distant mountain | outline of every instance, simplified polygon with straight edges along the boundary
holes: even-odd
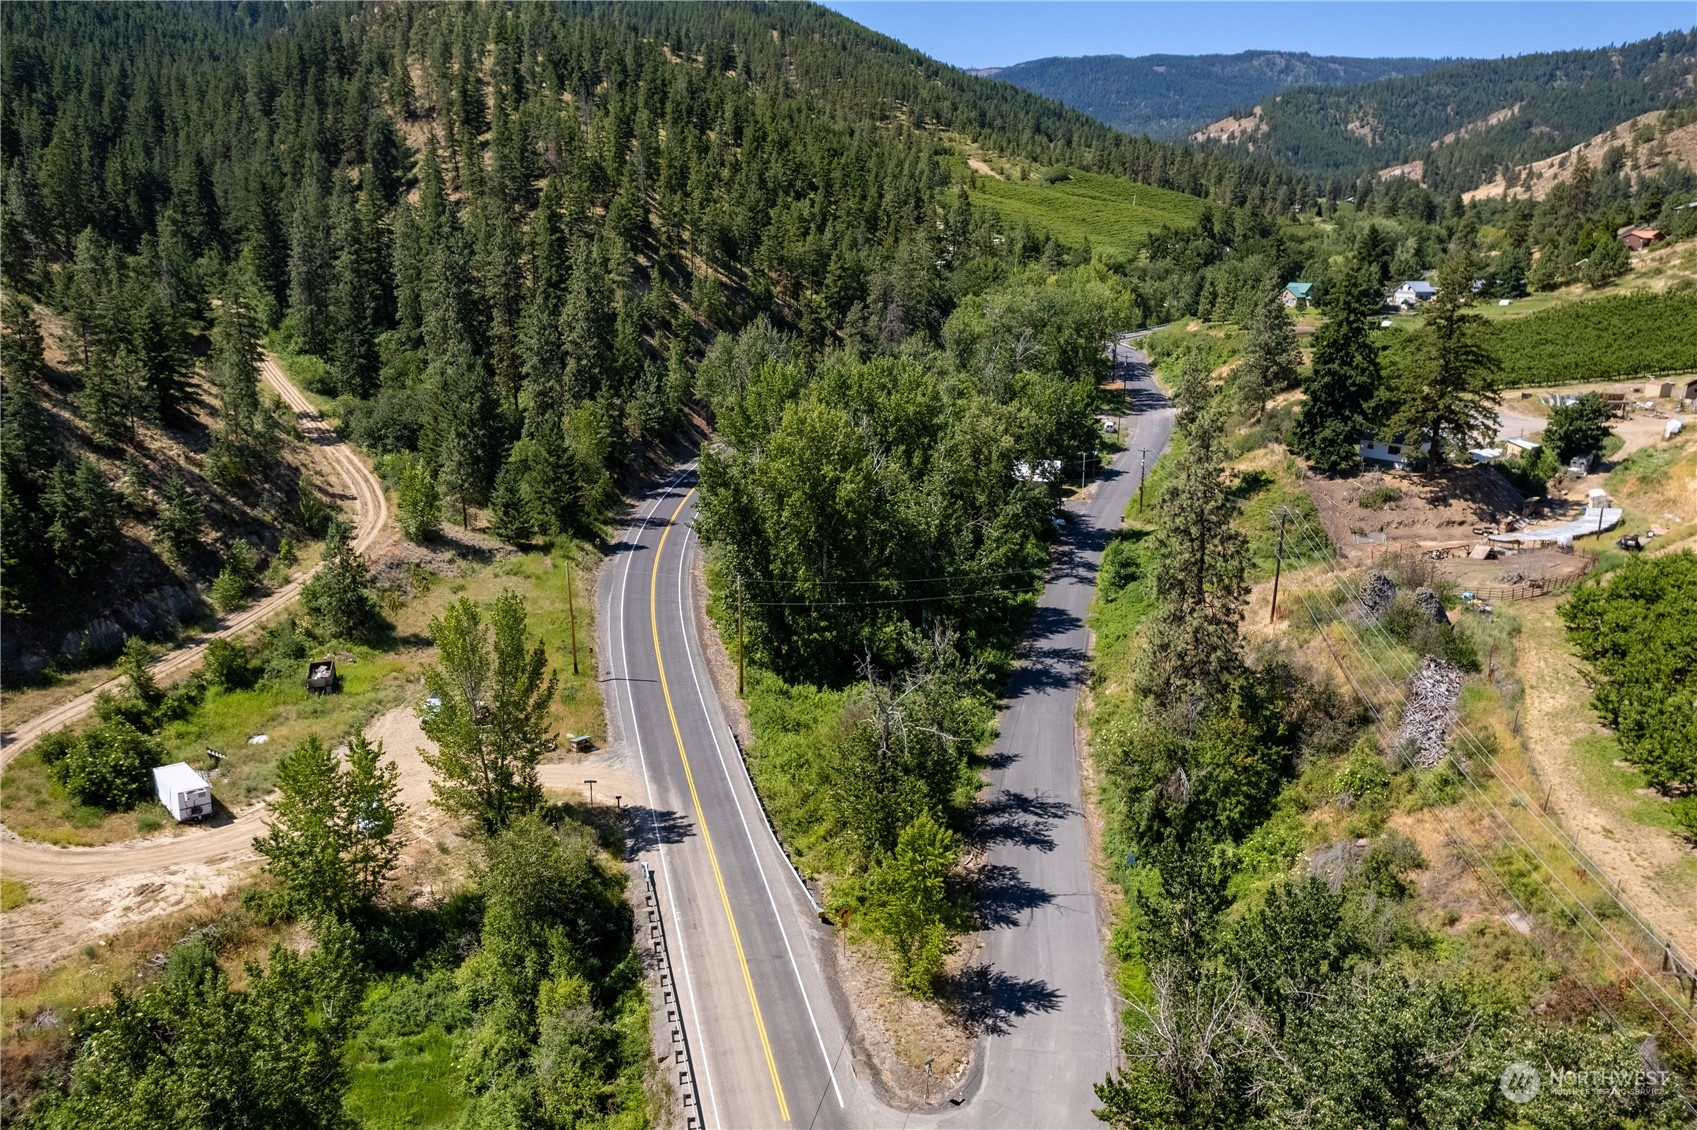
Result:
[[[1302,85],[1236,108],[1231,115],[1193,133],[1193,140],[1254,154],[1288,170],[1315,177],[1352,177],[1376,171],[1406,176],[1442,193],[1466,192],[1510,170],[1559,154],[1629,119],[1691,98],[1697,62],[1697,32],[1679,31],[1616,47],[1455,62],[1414,75],[1351,86]]]
[[[1175,140],[1237,107],[1251,104],[1287,88],[1308,84],[1329,85],[1354,84],[1423,73],[1447,61],[1423,58],[1362,58],[1316,56],[1305,53],[1247,51],[1233,55],[1175,55],[1052,57],[1001,68],[981,68],[970,73],[1001,80],[1064,103],[1128,133]]]

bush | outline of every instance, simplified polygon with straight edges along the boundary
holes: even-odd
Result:
[[[123,719],[114,719],[86,732],[73,744],[63,748],[63,756],[50,767],[51,775],[77,803],[114,811],[128,810],[151,792],[151,768],[164,762],[166,752],[157,739],[143,733]]]
[[[255,664],[265,682],[280,686],[303,676],[303,665],[310,651],[312,641],[298,629],[293,619],[285,619],[279,623],[268,626],[261,635],[256,651]]]
[[[248,651],[243,645],[227,638],[215,638],[208,643],[204,656],[204,673],[208,685],[218,690],[226,692],[241,689],[251,684],[254,673],[250,665]]]
[[[245,540],[237,539],[231,545],[226,554],[224,565],[213,584],[211,592],[213,603],[222,612],[230,612],[246,605],[258,571],[258,558],[253,548]]]
[[[1697,788],[1697,710],[1692,705],[1697,686],[1697,619],[1690,612],[1697,604],[1697,553],[1687,550],[1654,557],[1633,557],[1601,583],[1582,585],[1558,611],[1567,627],[1570,641],[1590,668],[1588,680],[1595,689],[1593,704],[1605,722],[1615,730],[1625,757],[1641,766],[1651,787],[1667,792],[1682,792]]]
[[[1404,495],[1401,489],[1393,486],[1386,485],[1376,487],[1362,493],[1357,500],[1359,506],[1364,509],[1375,510],[1380,510],[1393,503],[1400,501]]]
[[[409,457],[397,476],[396,503],[399,524],[407,539],[416,543],[421,543],[435,538],[441,530],[441,496],[435,479],[424,459]]]

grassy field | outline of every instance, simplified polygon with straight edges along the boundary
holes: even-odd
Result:
[[[995,208],[1009,227],[1026,220],[1036,231],[1051,233],[1062,241],[1075,246],[1087,238],[1095,249],[1129,254],[1137,240],[1149,231],[1162,226],[1185,227],[1197,222],[1205,202],[1197,198],[1105,175],[1073,172],[1068,179],[1049,185],[1040,180],[1014,181],[981,177],[970,195],[974,204]]]

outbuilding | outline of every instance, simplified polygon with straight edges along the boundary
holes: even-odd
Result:
[[[1629,228],[1616,237],[1631,250],[1643,250],[1653,243],[1662,239],[1663,235],[1659,229],[1644,227]]]
[[[208,781],[184,761],[153,768],[156,797],[178,822],[202,819],[212,813],[212,795]]]

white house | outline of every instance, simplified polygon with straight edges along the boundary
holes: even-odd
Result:
[[[1402,307],[1412,307],[1436,297],[1437,290],[1426,280],[1410,280],[1402,283],[1391,295],[1391,304]]]
[[[1412,459],[1431,450],[1429,441],[1416,445],[1399,442],[1380,442],[1376,440],[1362,440],[1359,449],[1362,460],[1370,466],[1385,469],[1401,471],[1408,470]]]
[[[209,782],[184,761],[153,768],[153,773],[157,798],[178,822],[205,817],[212,813],[212,798]]]

